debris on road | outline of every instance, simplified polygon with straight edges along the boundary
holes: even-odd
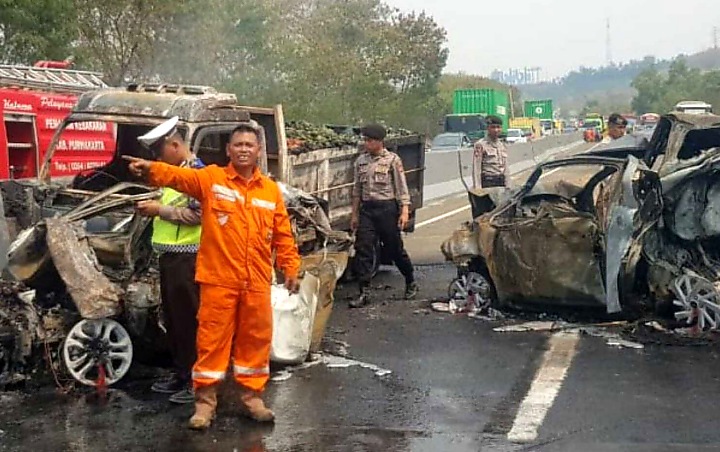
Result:
[[[270,381],[279,382],[285,381],[291,378],[293,374],[299,371],[314,367],[322,364],[329,369],[359,367],[370,370],[378,377],[383,377],[392,373],[391,370],[382,368],[374,364],[368,363],[342,356],[338,356],[325,353],[312,354],[308,361],[294,366],[289,366],[271,374]]]

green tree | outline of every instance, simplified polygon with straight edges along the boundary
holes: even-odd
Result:
[[[72,55],[74,51],[73,46],[75,38],[75,13],[70,2],[53,0],[0,0],[0,62],[8,64],[21,64],[30,65],[39,60],[63,60]]]

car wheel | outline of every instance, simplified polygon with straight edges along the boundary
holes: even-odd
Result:
[[[468,296],[474,295],[479,296],[483,304],[491,304],[494,302],[493,289],[491,282],[483,274],[470,271],[463,274],[451,282],[448,288],[448,295],[449,299],[467,299]]]
[[[75,324],[68,334],[62,346],[62,357],[64,365],[75,380],[87,386],[111,385],[123,378],[130,368],[133,357],[133,347],[131,339],[125,328],[115,320],[109,319],[90,320],[86,319]]]

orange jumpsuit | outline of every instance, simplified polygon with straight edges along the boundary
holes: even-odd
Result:
[[[200,285],[200,306],[198,314],[197,359],[193,369],[194,388],[212,385],[224,378],[232,353],[233,369],[236,382],[250,390],[262,391],[269,377],[269,359],[272,336],[272,312],[270,298],[273,251],[278,265],[286,277],[297,277],[300,259],[281,192],[277,184],[264,175],[256,168],[250,180],[243,179],[231,165],[224,167],[213,165],[200,169],[183,168],[153,161],[149,174],[149,182],[156,186],[166,186],[185,193],[202,203],[202,233],[197,261],[196,280]]]

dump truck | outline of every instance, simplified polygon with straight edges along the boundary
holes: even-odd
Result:
[[[510,106],[507,92],[501,90],[487,89],[461,89],[454,92],[453,103],[453,113],[445,116],[444,131],[448,133],[459,132],[465,133],[474,142],[484,137],[487,129],[485,118],[489,115],[499,116],[503,122],[503,130],[507,131],[509,124],[509,114]]]
[[[227,161],[225,147],[232,130],[242,121],[255,120],[264,130],[261,169],[279,182],[301,190],[321,200],[334,230],[349,231],[352,205],[351,196],[355,160],[364,150],[358,145],[319,149],[298,154],[288,151],[282,106],[256,107],[241,105],[234,94],[221,93],[211,87],[187,85],[149,84],[131,84],[124,88],[106,88],[82,94],[73,110],[58,127],[40,168],[38,180],[16,181],[3,185],[6,215],[20,228],[28,227],[40,218],[42,207],[26,210],[25,201],[37,187],[64,186],[64,193],[74,196],[89,196],[100,187],[107,186],[109,181],[125,180],[129,178],[127,164],[119,155],[132,155],[150,159],[137,141],[138,137],[172,116],[180,116],[180,130],[194,152],[207,164],[225,165]],[[74,175],[55,175],[52,170],[61,148],[64,134],[81,124],[107,122],[116,132],[116,143],[111,160],[103,166],[87,169]],[[415,211],[423,206],[425,139],[421,134],[399,137],[388,137],[385,147],[398,154],[404,165],[412,203],[407,233],[414,229]]]
[[[530,138],[535,139],[540,138],[542,131],[540,121],[538,118],[526,117],[518,117],[516,118],[511,118],[509,122],[511,128],[517,128],[523,130],[524,135],[530,134]]]

